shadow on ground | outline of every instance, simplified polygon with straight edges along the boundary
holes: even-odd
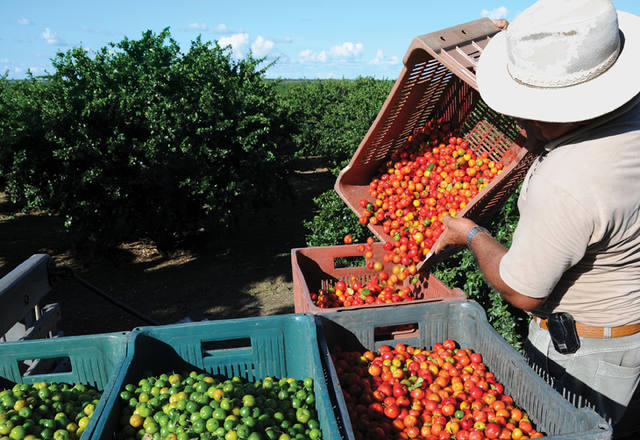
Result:
[[[298,160],[291,180],[294,200],[285,199],[251,221],[247,230],[235,237],[220,236],[213,232],[202,238],[193,250],[176,252],[169,256],[162,256],[150,242],[141,241],[123,244],[116,249],[102,250],[83,246],[72,248],[65,234],[61,218],[44,214],[14,214],[5,198],[0,200],[0,278],[34,253],[48,253],[58,266],[65,265],[93,285],[151,319],[163,324],[174,323],[186,318],[195,321],[287,313],[294,312],[290,254],[292,248],[305,246],[303,220],[312,217],[314,208],[312,198],[331,188],[335,179],[317,158]],[[56,283],[45,303],[58,302],[63,313],[59,328],[67,335],[88,334],[127,330],[146,323],[93,293],[69,278]]]

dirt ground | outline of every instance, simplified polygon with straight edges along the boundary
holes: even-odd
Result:
[[[335,179],[317,158],[309,158],[297,162],[291,182],[295,199],[283,201],[255,220],[250,233],[245,234],[224,247],[213,232],[194,249],[179,251],[169,256],[162,256],[150,242],[140,241],[122,244],[119,248],[107,251],[87,248],[72,248],[65,235],[61,218],[40,213],[34,214],[13,213],[4,194],[0,193],[0,278],[33,254],[48,253],[58,265],[66,265],[88,282],[146,316],[162,324],[174,323],[186,318],[195,321],[289,313],[294,312],[290,252],[291,248],[305,247],[303,220],[312,218],[314,206],[311,198],[333,187]],[[66,336],[128,330],[147,323],[126,312],[72,280],[57,282],[43,304],[58,302],[63,315],[58,327]]]

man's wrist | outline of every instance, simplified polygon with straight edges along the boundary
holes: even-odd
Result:
[[[473,238],[476,234],[480,232],[484,232],[490,235],[489,231],[485,228],[477,225],[472,228],[471,228],[467,234],[466,240],[466,244],[467,248],[471,249],[471,243]]]

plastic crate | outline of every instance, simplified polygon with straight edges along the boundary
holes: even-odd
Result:
[[[85,440],[89,439],[103,414],[126,355],[127,343],[126,332],[78,336],[74,336],[15,342],[0,343],[0,389],[19,383],[31,384],[39,381],[91,385],[103,393],[86,428],[80,439]],[[31,368],[25,371],[24,361],[33,361]]]
[[[483,361],[505,388],[505,392],[512,396],[516,405],[527,412],[539,431],[546,433],[551,439],[610,439],[612,434],[611,426],[592,410],[585,408],[577,409],[552,388],[529,367],[524,358],[509,345],[493,328],[488,322],[484,311],[475,301],[457,301],[415,305],[404,308],[397,308],[392,314],[382,310],[362,310],[349,313],[335,313],[316,316],[321,352],[333,386],[342,423],[347,438],[354,439],[352,426],[329,350],[338,346],[345,350],[362,350],[377,349],[383,344],[393,345],[400,342],[414,346],[431,348],[435,344],[451,337],[463,347],[482,353]],[[395,326],[412,326],[415,330],[402,339],[390,339]]]
[[[336,260],[352,257],[360,257],[365,260],[357,250],[357,244],[321,247],[297,248],[291,250],[294,305],[296,313],[308,313],[319,314],[350,310],[396,306],[437,301],[459,300],[467,298],[464,292],[458,288],[451,289],[430,273],[418,273],[418,281],[412,288],[413,301],[385,304],[377,304],[353,306],[349,307],[323,308],[318,307],[311,301],[310,293],[333,286],[338,280],[346,280],[352,276],[356,276],[362,283],[367,281],[376,273],[363,266],[357,267],[336,267]],[[374,260],[381,261],[384,254],[383,243],[373,243]],[[386,263],[383,268],[390,273],[392,267],[392,263]]]
[[[325,440],[341,438],[336,415],[336,409],[332,406],[328,391],[328,380],[324,375],[318,347],[315,324],[312,315],[280,315],[137,328],[132,331],[128,340],[128,354],[116,382],[100,424],[96,429],[94,439],[113,439],[120,428],[121,403],[118,392],[128,383],[135,382],[144,377],[172,371],[182,372],[192,370],[205,371],[211,375],[238,376],[254,381],[269,376],[278,377],[313,378],[319,422]]]
[[[475,68],[476,62],[487,43],[499,30],[490,20],[485,18],[436,32],[416,37],[411,44],[405,56],[403,69],[378,115],[347,166],[340,173],[335,184],[335,191],[359,217],[364,209],[358,204],[361,199],[370,199],[367,186],[394,151],[406,143],[413,131],[432,119],[443,118],[462,132],[470,147],[477,153],[487,152],[492,160],[504,164],[503,172],[495,178],[469,203],[459,212],[458,216],[470,218],[479,223],[486,223],[491,216],[519,186],[535,156],[524,148],[525,142],[524,132],[513,119],[492,111],[480,98],[475,79]],[[392,238],[384,233],[380,224],[374,225],[368,224],[369,229],[382,241],[388,241]],[[450,254],[451,250],[428,258],[432,264]]]

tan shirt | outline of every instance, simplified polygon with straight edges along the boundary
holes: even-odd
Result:
[[[535,298],[549,297],[537,314],[542,316],[559,311],[569,312],[580,323],[608,327],[640,322],[640,106],[637,98],[605,120],[600,120],[548,145],[547,152],[535,161],[524,180],[518,203],[520,218],[513,237],[513,244],[500,262],[500,276],[509,286],[520,293]]]

